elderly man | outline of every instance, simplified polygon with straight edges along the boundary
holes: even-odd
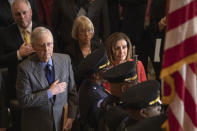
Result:
[[[72,122],[75,117],[76,113],[76,108],[77,98],[75,85],[71,63],[70,57],[67,55],[53,53],[53,37],[50,31],[43,27],[38,27],[32,32],[31,39],[32,45],[36,53],[21,63],[18,68],[16,89],[17,93],[17,97],[19,101],[23,108],[22,119],[22,131],[58,131],[62,130],[62,126],[63,120],[62,121],[64,107],[68,102],[68,118],[66,123],[64,129],[70,129],[72,126]]]
[[[32,23],[32,12],[31,7],[28,1],[26,0],[18,0],[14,1],[11,8],[12,8],[12,14],[15,21],[15,24],[10,25],[7,29],[6,27],[4,34],[1,36],[2,38],[0,50],[0,60],[1,66],[6,67],[8,67],[9,87],[8,91],[9,93],[9,98],[14,99],[16,98],[15,89],[15,85],[17,68],[17,64],[27,56],[33,53],[34,52],[29,40],[30,38],[29,36],[32,30],[32,28],[36,28],[34,27],[37,26]]]
[[[30,43],[30,39],[29,36],[31,33],[32,29],[36,27],[36,26],[32,21],[32,12],[30,4],[28,0],[15,0],[12,5],[11,8],[12,13],[15,23],[6,28],[1,36],[0,41],[0,66],[8,68],[8,84],[6,87],[6,98],[7,96],[10,103],[11,115],[12,113],[13,119],[12,125],[13,127],[13,131],[20,131],[20,114],[21,110],[18,106],[18,102],[16,100],[16,92],[15,88],[16,80],[17,69],[17,65],[28,56],[34,52],[34,51]]]
[[[14,1],[15,0],[1,0],[0,3],[0,28],[4,28],[8,26],[14,22],[11,11],[11,6]],[[31,5],[32,11],[33,13],[32,17],[33,21],[37,22],[38,24],[40,20],[39,21],[38,10],[37,4],[38,4],[36,0],[28,0]]]

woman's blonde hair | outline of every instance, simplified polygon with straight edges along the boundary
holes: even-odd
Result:
[[[131,59],[132,53],[131,55],[132,51],[132,46],[130,40],[127,35],[123,34],[125,33],[118,32],[116,32],[114,33],[108,37],[108,39],[106,41],[106,47],[108,60],[112,63],[114,62],[114,60],[113,51],[116,45],[119,40],[125,40],[127,43],[127,49],[128,47],[127,55],[126,59],[127,61]]]
[[[77,39],[78,39],[78,34],[79,34],[78,30],[79,32],[79,27],[81,27],[85,29],[90,29],[92,32],[92,38],[94,34],[94,28],[93,24],[89,18],[85,16],[80,16],[76,18],[73,25],[72,32],[72,38]]]

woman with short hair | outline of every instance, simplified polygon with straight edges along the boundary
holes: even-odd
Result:
[[[81,81],[77,72],[78,68],[78,66],[84,58],[96,49],[97,49],[100,47],[100,43],[95,43],[91,41],[94,35],[94,28],[93,24],[89,18],[85,16],[80,16],[75,19],[72,30],[72,34],[73,42],[69,43],[69,44],[66,49],[65,53],[69,54],[71,58],[73,68],[76,81],[78,88],[81,82],[79,81]]]

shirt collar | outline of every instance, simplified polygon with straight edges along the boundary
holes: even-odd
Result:
[[[32,21],[30,24],[26,29],[29,34],[31,34],[32,30]],[[22,33],[24,29],[19,26],[18,27],[19,29],[21,33]]]
[[[53,63],[51,57],[48,62],[49,65],[52,66],[53,66]]]
[[[52,59],[51,57],[48,62],[41,62],[42,68],[45,69],[46,65],[49,64],[52,68],[53,64]]]

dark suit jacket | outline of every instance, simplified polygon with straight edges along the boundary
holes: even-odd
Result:
[[[68,84],[65,92],[56,95],[56,99],[53,101],[48,98],[47,91],[49,87],[46,76],[41,63],[38,58],[36,54],[31,56],[20,64],[18,70],[16,87],[17,89],[17,97],[19,101],[23,108],[22,117],[22,131],[53,131],[53,121],[55,126],[56,131],[62,131],[63,118],[62,120],[63,115],[63,111],[64,105],[68,103],[68,109],[69,107],[68,116],[70,118],[75,118],[76,112],[76,105],[77,101],[76,96],[75,83],[71,63],[70,56],[63,54],[56,54],[54,53],[52,57],[53,65],[55,73],[55,80],[59,80],[61,82],[65,82]]]
[[[95,34],[93,39],[98,40],[96,41],[101,40],[104,42],[106,40],[110,33],[110,26],[109,21],[108,8],[107,1],[105,0],[95,0],[90,4],[88,4],[87,16],[93,23],[95,30]]]
[[[5,94],[6,90],[5,83],[5,78],[4,78],[7,73],[7,70],[1,69],[0,70],[0,128],[7,128],[9,124],[8,109],[8,104]]]
[[[167,119],[167,115],[165,114],[160,114],[162,115],[152,117],[150,118],[145,119],[140,121],[134,125],[129,125],[127,128],[126,126],[126,130],[133,131],[144,131],[148,130],[153,131],[164,131],[164,129],[162,129],[162,125],[165,121]]]
[[[166,5],[166,0],[152,0],[150,10],[150,23],[146,30],[145,34],[146,33],[144,37],[144,40],[146,44],[144,44],[144,48],[146,52],[145,56],[150,56],[151,60],[153,63],[153,67],[155,71],[156,77],[156,79],[160,80],[160,78],[159,78],[162,65],[163,55],[164,48],[165,36],[165,28],[164,30],[160,32],[159,29],[158,24],[162,17],[163,18],[166,14],[165,15]],[[161,45],[159,54],[160,58],[160,62],[154,62],[155,53],[156,41],[158,38],[161,39]],[[146,63],[143,63],[146,68],[147,63],[146,60],[142,62],[146,62]]]
[[[9,3],[8,0],[1,0],[0,3],[0,28],[2,27],[6,27],[11,24],[15,22],[14,21],[12,17],[11,8]],[[37,23],[39,23],[39,20],[37,8],[37,4],[36,0],[29,0],[29,1],[31,5],[32,11],[33,17],[32,15],[32,20],[36,22]]]
[[[85,59],[80,48],[78,41],[74,40],[73,41],[73,42],[69,44],[66,48],[64,52],[65,53],[70,55],[73,69],[76,82],[77,87],[79,87],[81,83],[82,80],[80,78],[78,72],[78,67],[81,62]],[[92,52],[102,46],[99,43],[91,42],[91,52]]]
[[[150,10],[150,23],[148,28],[152,34],[153,35],[155,35],[152,37],[161,37],[165,35],[165,29],[161,32],[159,31],[158,24],[162,17],[163,18],[166,14],[166,0],[162,0],[158,1],[156,0],[152,0]]]
[[[4,30],[4,34],[0,37],[2,37],[0,41],[0,63],[1,67],[7,67],[8,69],[8,76],[9,80],[8,84],[9,84],[8,88],[9,98],[16,98],[15,88],[16,78],[17,66],[19,62],[17,58],[17,51],[21,45],[22,43],[23,45],[23,40],[19,30],[16,24],[12,24]],[[37,25],[33,23],[32,25],[32,29],[34,29]]]
[[[92,127],[97,127],[98,123],[99,123],[100,115],[100,110],[97,106],[98,101],[107,97],[108,97],[108,94],[104,91],[104,87],[101,86],[96,83],[89,80],[85,80],[80,87],[79,92],[79,108],[80,116],[81,120],[85,123],[87,123]]]
[[[71,33],[74,20],[75,20],[78,8],[78,6],[76,2],[75,1],[77,0],[54,0],[51,14],[51,26],[56,33],[59,41],[58,46],[60,50],[59,52],[64,52],[65,46],[66,46],[73,41],[72,40]]]
[[[127,34],[131,40],[131,43],[137,46],[142,38],[144,30],[145,10],[146,12],[146,0],[120,0],[120,4],[124,7],[124,18],[122,22],[122,24],[121,31]]]
[[[109,17],[110,25],[110,34],[114,33],[115,32],[120,32],[120,29],[121,23],[119,9],[119,0],[107,0],[108,6]]]

